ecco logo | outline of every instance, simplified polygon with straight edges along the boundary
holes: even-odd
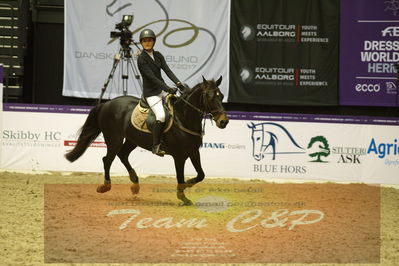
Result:
[[[388,27],[383,30],[382,31],[382,36],[384,37],[388,36],[393,37],[399,37],[399,27],[397,26],[391,26],[389,27]]]
[[[381,85],[379,84],[357,84],[355,87],[356,91],[361,92],[379,92],[381,89]]]

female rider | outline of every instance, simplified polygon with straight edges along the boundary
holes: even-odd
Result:
[[[161,69],[165,72],[168,77],[174,82],[179,89],[183,90],[185,88],[170,69],[167,64],[163,56],[160,52],[154,50],[156,39],[155,33],[150,29],[144,29],[140,34],[139,39],[144,51],[139,55],[137,61],[139,70],[143,80],[143,94],[155,115],[156,119],[152,134],[153,136],[153,142],[152,153],[162,156],[166,153],[161,148],[161,137],[165,119],[165,112],[163,108],[162,100],[168,93],[175,94],[176,92],[176,88],[171,88],[166,85],[161,75]]]

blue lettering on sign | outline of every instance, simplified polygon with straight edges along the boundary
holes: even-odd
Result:
[[[209,143],[205,142],[200,146],[203,148],[219,149],[224,149],[225,147],[225,143]]]
[[[374,138],[372,138],[371,142],[367,151],[368,154],[373,153],[377,155],[378,155],[379,158],[385,158],[386,155],[399,155],[399,151],[398,140],[396,139],[395,138],[394,143],[383,143],[377,144]]]

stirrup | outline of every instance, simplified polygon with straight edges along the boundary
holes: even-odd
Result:
[[[166,152],[161,149],[161,144],[156,144],[158,145],[154,145],[152,148],[152,153],[162,157],[164,156]]]

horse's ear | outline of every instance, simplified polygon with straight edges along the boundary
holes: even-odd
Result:
[[[220,78],[216,81],[216,85],[219,86],[221,84],[222,80],[222,76],[220,76]]]
[[[248,128],[254,129],[255,128],[255,124],[252,122],[247,124]]]
[[[202,76],[204,84],[205,83],[207,82],[203,75]]]

